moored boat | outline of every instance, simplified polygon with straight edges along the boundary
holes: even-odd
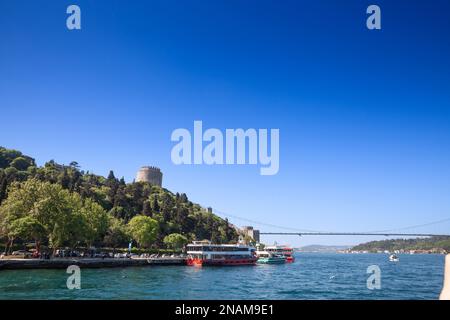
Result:
[[[295,260],[295,258],[293,254],[293,249],[287,246],[281,245],[272,245],[274,246],[269,246],[265,247],[265,251],[276,254],[281,255],[283,255],[288,263],[293,263]]]
[[[250,265],[254,265],[258,259],[255,255],[255,248],[251,246],[239,244],[211,244],[210,242],[202,241],[195,241],[191,244],[187,245],[187,251],[188,257],[186,261],[187,265],[194,266],[227,266]]]
[[[258,258],[257,263],[264,264],[282,264],[286,263],[286,257],[280,254],[275,253],[267,251],[257,251],[256,254]]]

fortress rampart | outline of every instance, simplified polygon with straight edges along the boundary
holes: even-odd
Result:
[[[156,167],[150,166],[144,166],[140,168],[140,169],[137,173],[136,178],[136,182],[145,182],[149,183],[153,185],[162,186],[162,179],[163,175],[160,169]]]

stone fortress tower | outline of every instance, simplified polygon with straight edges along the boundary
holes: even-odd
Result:
[[[146,182],[152,185],[156,185],[157,186],[162,187],[162,177],[163,175],[160,169],[156,167],[150,166],[144,166],[140,168],[140,169],[137,173],[136,178],[136,182]]]

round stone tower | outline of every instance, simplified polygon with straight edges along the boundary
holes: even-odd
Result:
[[[156,185],[160,187],[162,186],[162,173],[160,169],[156,167],[150,166],[144,166],[140,168],[140,169],[137,173],[136,178],[136,182],[146,182],[151,184],[152,185]]]

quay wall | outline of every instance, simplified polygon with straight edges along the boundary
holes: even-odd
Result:
[[[111,268],[122,267],[145,266],[170,265],[185,265],[186,263],[185,259],[181,258],[154,258],[148,259],[144,258],[140,259],[116,259],[110,258],[100,259],[80,258],[82,259],[64,258],[52,259],[48,260],[38,259],[16,259],[0,260],[0,270],[36,269],[65,269],[72,265],[76,265],[82,268]]]

